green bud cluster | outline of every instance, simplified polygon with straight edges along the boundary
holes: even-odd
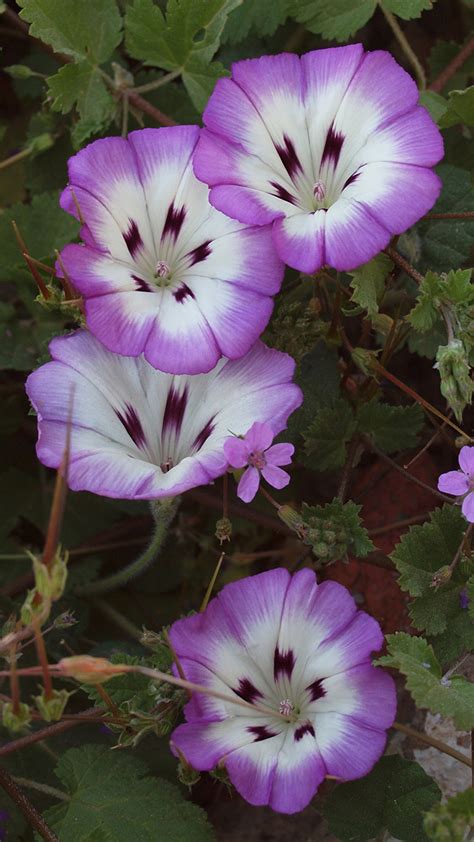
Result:
[[[454,412],[457,420],[461,421],[464,408],[471,402],[474,389],[474,384],[470,374],[470,367],[466,351],[460,339],[453,339],[449,344],[438,348],[435,367],[439,370],[441,381],[441,392]]]
[[[350,538],[346,528],[342,525],[330,519],[314,516],[310,516],[307,523],[308,528],[306,537],[303,539],[305,543],[311,546],[315,555],[324,562],[333,562],[342,558],[346,555]]]

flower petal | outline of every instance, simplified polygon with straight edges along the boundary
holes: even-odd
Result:
[[[246,434],[245,439],[251,451],[265,451],[271,444],[274,437],[274,433],[271,425],[265,422],[255,421]]]
[[[379,729],[391,727],[395,717],[397,702],[395,685],[392,677],[368,662],[327,678],[321,682],[321,694],[310,706],[312,713],[334,713],[347,715],[352,717],[360,723]]]
[[[474,523],[474,492],[470,492],[464,499],[462,505],[462,512],[464,516],[470,523]]]
[[[439,491],[456,496],[464,495],[469,489],[469,480],[465,473],[458,470],[444,473],[439,476],[437,486]]]
[[[265,453],[265,458],[268,465],[287,465],[291,463],[295,449],[293,445],[288,443],[278,443],[268,448]]]
[[[469,476],[472,475],[474,478],[474,447],[470,446],[465,446],[460,449],[459,455],[459,464],[463,472]]]
[[[325,238],[326,210],[320,210],[313,213],[298,213],[288,218],[279,219],[274,223],[273,232],[275,247],[280,258],[290,266],[304,272],[311,274],[317,271],[326,261]]]
[[[259,487],[260,477],[258,470],[253,467],[248,467],[241,478],[238,485],[237,491],[237,495],[242,501],[247,503],[254,499]]]
[[[235,436],[230,436],[224,443],[224,451],[226,458],[231,466],[235,468],[241,468],[248,464],[249,448],[247,442]]]
[[[327,769],[327,773],[338,777],[344,780],[353,780],[364,776],[369,772],[383,753],[386,742],[386,732],[365,726],[350,716],[331,712],[314,715],[314,726],[317,737],[318,746]]]
[[[274,488],[281,489],[287,486],[290,481],[290,475],[285,471],[274,465],[267,465],[262,468],[262,474],[265,480]]]

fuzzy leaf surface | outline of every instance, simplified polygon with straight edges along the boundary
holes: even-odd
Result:
[[[387,636],[387,655],[377,659],[379,665],[397,669],[406,677],[406,686],[418,706],[453,719],[459,730],[472,730],[474,726],[474,685],[461,676],[454,675],[442,683],[442,671],[432,647],[425,639],[402,632]]]
[[[71,798],[45,811],[45,819],[63,842],[87,842],[91,840],[112,838],[116,842],[130,842],[133,838],[145,842],[203,842],[211,842],[216,838],[202,810],[184,799],[178,788],[166,781],[148,776],[145,764],[128,754],[119,753],[101,745],[87,745],[71,749],[62,756],[55,770],[57,776]]]
[[[338,785],[329,796],[325,804],[324,813],[329,823],[329,830],[342,842],[367,842],[386,829],[392,835],[404,842],[425,842],[428,838],[423,829],[423,813],[439,801],[441,794],[438,786],[434,780],[428,776],[419,764],[396,755],[384,756],[364,779]]]

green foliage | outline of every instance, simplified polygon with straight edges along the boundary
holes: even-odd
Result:
[[[303,523],[301,531],[305,543],[311,545],[314,553],[319,559],[325,562],[335,561],[345,557],[349,553],[360,558],[364,557],[373,550],[374,546],[363,525],[359,515],[361,507],[351,501],[344,503],[335,497],[333,501],[323,506],[310,506],[303,504],[301,515]]]
[[[320,34],[325,38],[342,42],[349,38],[371,18],[376,8],[376,0],[292,0],[291,13],[297,21],[304,23],[306,28],[310,31]]]
[[[441,119],[447,110],[448,104],[445,98],[434,91],[426,90],[420,93],[420,104],[424,106],[428,111],[433,119],[439,124]]]
[[[24,261],[13,232],[12,221],[15,221],[31,255],[41,260],[54,259],[54,249],[60,249],[77,235],[80,225],[59,207],[59,197],[57,193],[44,193],[33,197],[31,204],[17,204],[0,215],[0,240],[2,255],[0,267],[0,281],[15,281],[21,268],[21,276],[25,278],[30,276],[24,269]]]
[[[428,838],[434,842],[465,842],[474,823],[474,788],[470,788],[464,792],[460,793],[451,798],[444,804],[435,804],[425,816],[424,821],[424,829]]]
[[[395,406],[380,402],[375,398],[367,403],[360,406],[357,413],[357,428],[359,432],[369,435],[377,447],[388,454],[415,447],[418,442],[418,437],[424,422],[424,414],[417,403],[407,407]]]
[[[304,356],[296,373],[295,380],[302,390],[304,398],[301,408],[290,417],[288,428],[289,437],[294,440],[307,429],[320,409],[335,401],[339,393],[340,375],[338,368],[338,355],[334,348],[330,348],[324,341],[320,340],[315,346],[312,351]]]
[[[251,31],[262,37],[273,35],[277,28],[284,23],[289,13],[291,0],[243,0],[240,6],[234,9],[228,18],[221,41],[225,43],[237,44],[246,38]]]
[[[353,272],[348,273],[353,277],[350,285],[353,290],[351,300],[362,307],[367,310],[369,316],[371,317],[378,313],[378,307],[385,289],[385,283],[387,276],[394,266],[388,255],[380,254]]]
[[[211,61],[219,45],[219,41],[228,15],[240,4],[240,0],[210,0],[206,4],[190,0],[168,0],[166,14],[151,0],[136,0],[128,7],[125,21],[126,45],[131,56],[148,64],[180,73],[187,90],[196,108],[201,112],[216,81],[225,72],[222,64]]]
[[[461,123],[470,127],[474,126],[474,85],[464,90],[455,90],[450,92],[447,105],[447,109],[438,123],[443,129]]]
[[[337,398],[332,405],[323,407],[316,415],[312,423],[303,435],[305,443],[305,452],[308,458],[306,463],[316,470],[322,471],[341,468],[346,458],[346,446],[356,432],[356,420],[352,409],[348,402],[342,398]]]
[[[427,272],[420,285],[416,305],[406,317],[414,329],[421,332],[425,332],[431,329],[435,323],[441,306],[460,306],[464,308],[472,303],[474,299],[474,286],[471,282],[472,269],[453,271],[441,275],[431,271]]]
[[[469,257],[470,251],[474,242],[474,221],[458,221],[454,220],[440,221],[433,220],[417,224],[417,229],[420,233],[422,253],[419,263],[422,272],[436,266],[437,272],[446,272],[461,267]],[[448,164],[438,166],[437,171],[443,183],[443,188],[439,199],[432,212],[447,212],[474,211],[474,193],[471,174],[468,170]]]
[[[426,640],[401,632],[387,636],[387,655],[378,659],[378,664],[397,669],[405,676],[407,688],[411,693],[416,704],[420,707],[453,719],[459,730],[472,730],[474,726],[474,685],[461,676],[453,675],[443,677],[440,665],[432,648]]]
[[[403,537],[392,553],[391,557],[400,575],[399,582],[401,588],[407,591],[413,599],[410,603],[410,616],[416,628],[425,631],[430,635],[438,635],[448,629],[456,618],[462,623],[466,637],[470,631],[471,622],[467,612],[461,607],[460,594],[474,570],[474,564],[469,557],[457,564],[452,574],[434,576],[451,564],[460,546],[467,524],[458,507],[446,505],[430,514],[430,521],[421,525],[413,526]]]
[[[384,0],[384,8],[405,20],[409,20],[415,18],[419,18],[423,11],[432,9],[433,5],[437,0]]]
[[[83,0],[79,3],[74,0],[23,0],[19,3],[22,8],[21,17],[30,23],[30,34],[50,45],[57,52],[68,56],[74,63],[66,65],[48,79],[48,86],[53,108],[63,113],[67,113],[76,107],[80,118],[72,133],[74,144],[79,147],[89,136],[106,128],[114,113],[115,105],[99,66],[107,62],[122,39],[122,20],[115,0],[101,0],[100,4],[92,0]]]
[[[386,830],[392,835],[402,842],[425,842],[428,838],[423,829],[423,814],[438,802],[441,794],[437,785],[417,763],[405,759],[397,755],[383,757],[369,774],[361,780],[338,785],[325,802],[324,813],[329,825],[329,830],[342,842],[368,842]]]
[[[215,838],[202,810],[184,799],[178,788],[163,780],[149,776],[146,766],[136,758],[98,745],[86,745],[78,749],[71,749],[62,756],[55,771],[70,799],[48,809],[44,815],[47,822],[63,842],[89,842],[93,839],[112,839],[116,842],[128,842],[132,839],[138,839],[142,842],[156,842],[157,836],[164,842],[210,842]]]

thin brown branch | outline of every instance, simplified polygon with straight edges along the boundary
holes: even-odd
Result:
[[[411,737],[427,744],[452,757],[462,763],[470,767],[472,766],[471,759],[467,756],[448,745],[426,734],[403,724],[395,722],[392,726],[395,729]]]
[[[58,838],[50,828],[44,819],[6,770],[0,767],[0,785],[16,805],[25,817],[29,825],[47,842],[59,842]]]
[[[429,518],[429,513],[423,513],[411,517],[398,520],[380,527],[368,530],[369,537],[374,537],[407,527],[416,524],[422,523]]]
[[[141,111],[147,114],[163,126],[174,126],[178,123],[157,108],[131,89],[127,89],[127,97],[129,102]]]
[[[448,64],[435,80],[428,86],[429,90],[433,91],[437,93],[441,93],[448,81],[449,81],[468,59],[474,51],[474,35],[460,50],[458,54]]]
[[[452,503],[452,499],[433,488],[409,472],[390,457],[374,445],[368,437],[364,437],[368,448],[377,455],[380,459],[388,464],[406,478],[444,502]]]
[[[93,720],[99,713],[103,713],[103,709],[94,707],[85,711],[80,715],[66,720],[62,720],[49,726],[33,732],[25,736],[9,742],[0,746],[0,757],[25,748],[37,742],[40,742],[62,733],[79,724]]]
[[[401,254],[391,246],[387,246],[385,252],[396,265],[397,265],[419,284],[423,281],[423,277]]]
[[[422,220],[448,220],[453,219],[470,221],[474,221],[474,211],[460,211],[462,212],[431,213],[427,214]]]

